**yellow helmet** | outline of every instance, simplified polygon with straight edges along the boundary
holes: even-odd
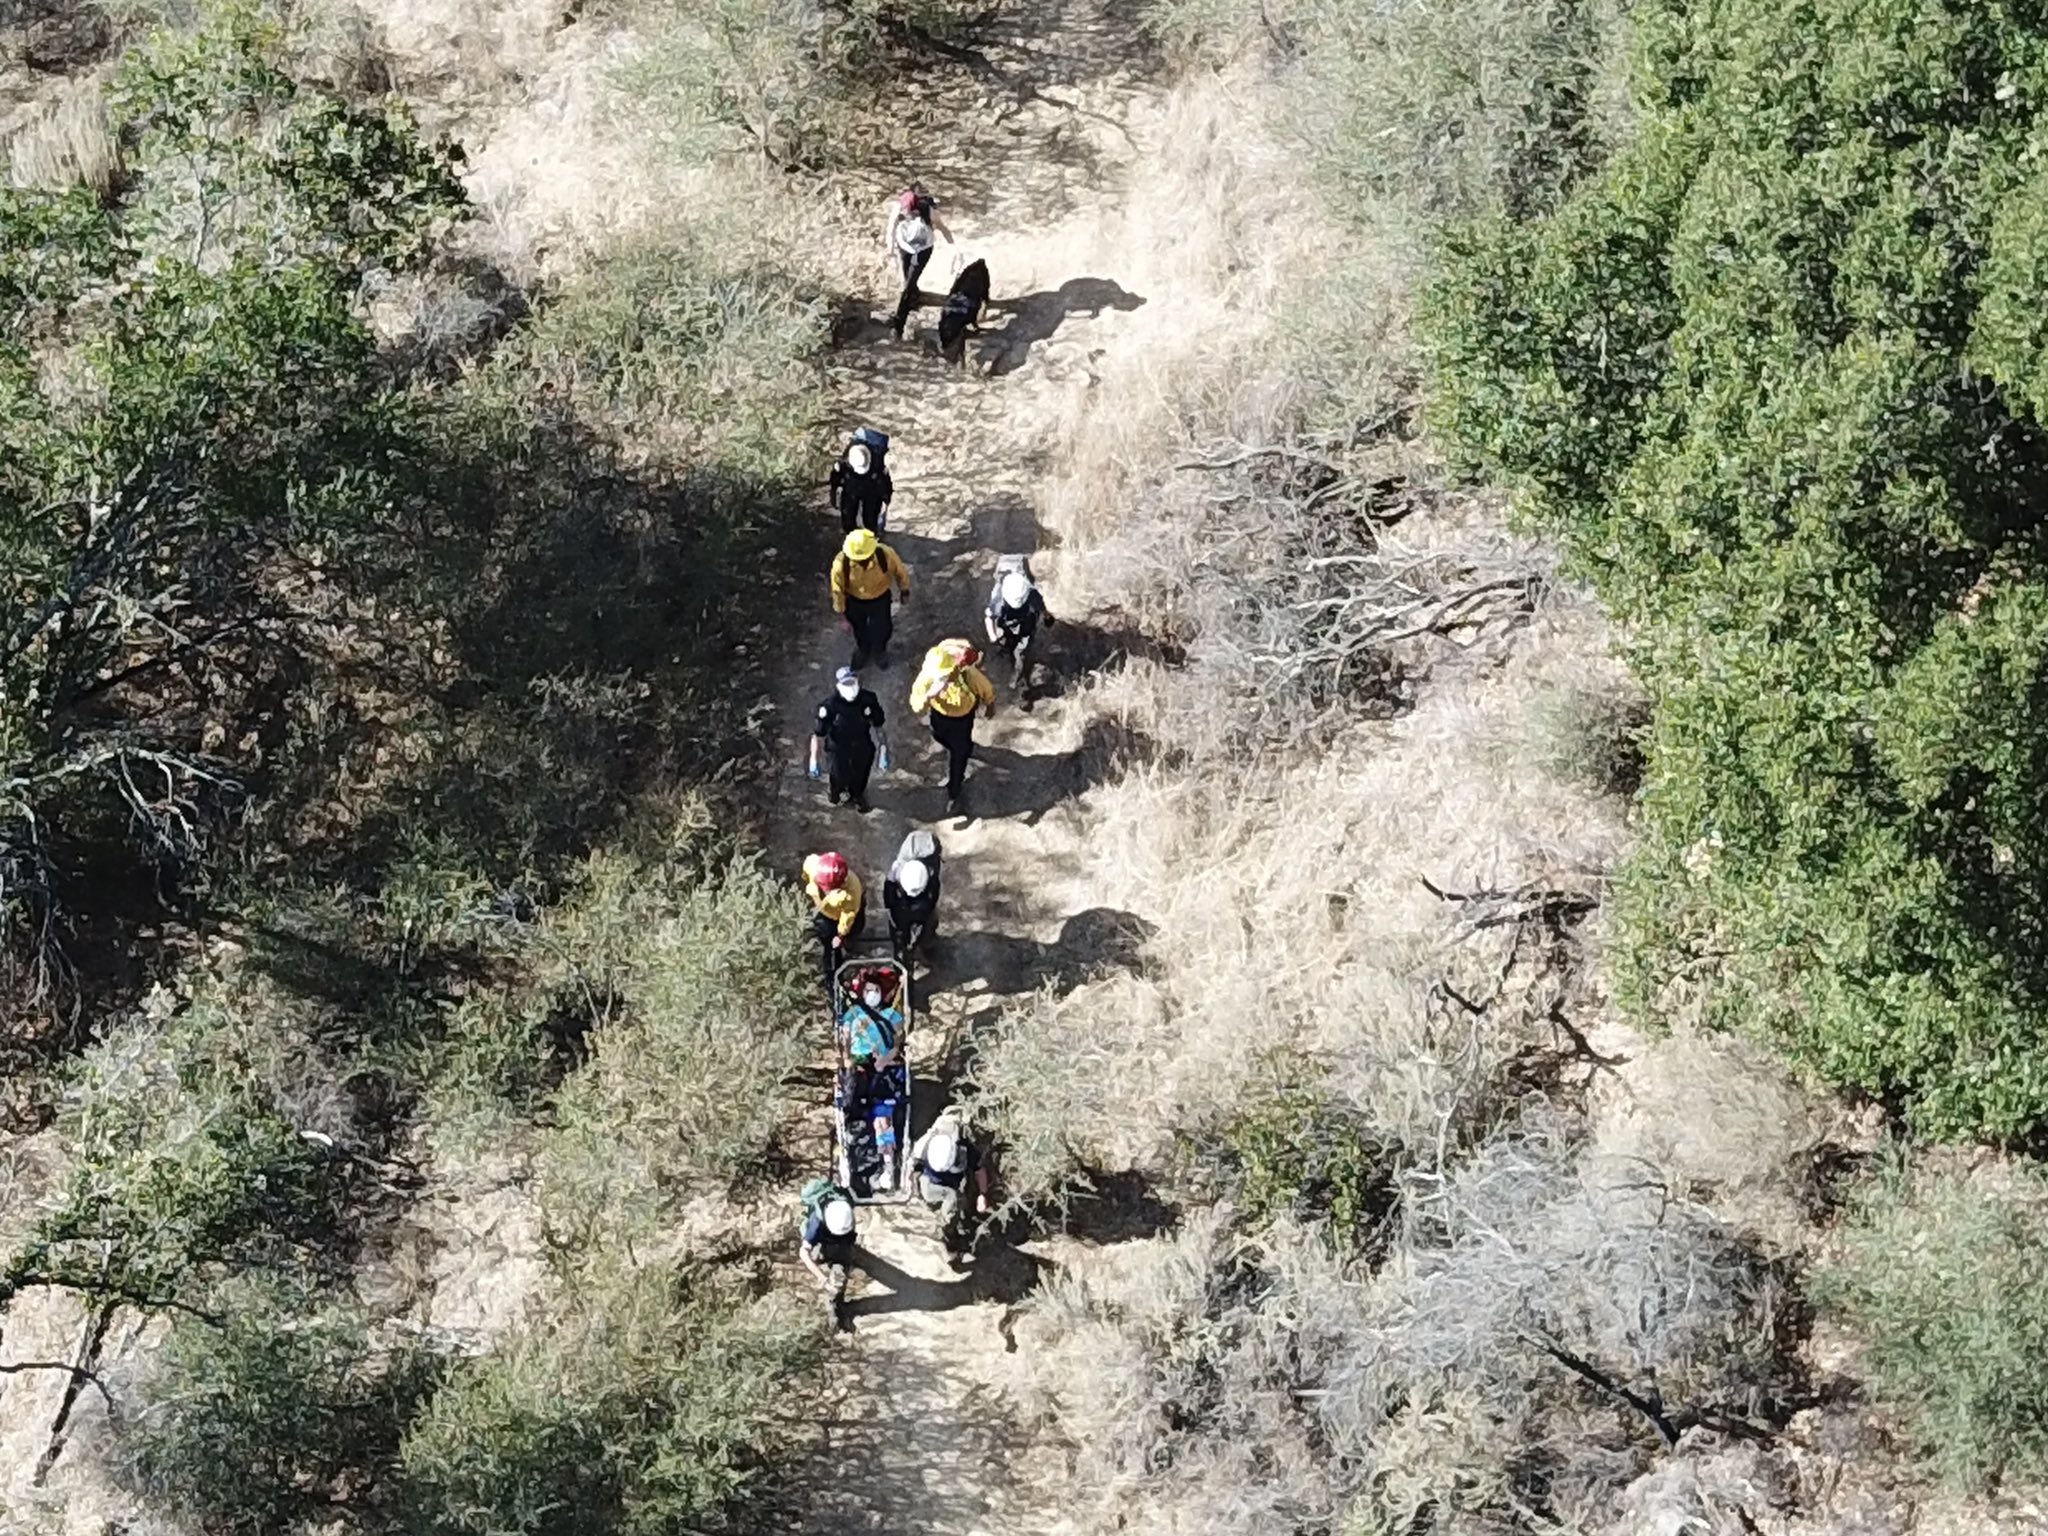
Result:
[[[843,552],[851,561],[860,562],[873,558],[878,548],[878,541],[874,532],[864,528],[858,528],[847,535],[843,545]]]

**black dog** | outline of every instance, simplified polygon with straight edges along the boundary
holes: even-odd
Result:
[[[964,361],[966,331],[977,323],[989,296],[990,280],[985,261],[977,259],[964,267],[955,278],[943,307],[938,329],[940,351],[948,363],[958,365]]]

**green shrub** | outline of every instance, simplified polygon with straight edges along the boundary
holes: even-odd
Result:
[[[1324,1220],[1332,1240],[1348,1251],[1366,1247],[1394,1203],[1393,1171],[1396,1152],[1382,1144],[1359,1118],[1331,1099],[1322,1087],[1315,1065],[1288,1051],[1269,1053],[1244,1088],[1237,1113],[1221,1130],[1222,1151],[1239,1179],[1239,1197],[1248,1218],[1265,1223],[1284,1212],[1300,1218]]]
[[[694,1188],[723,1185],[760,1162],[788,1111],[788,1077],[819,1050],[824,1029],[795,899],[756,865],[738,860],[724,867],[654,866],[608,854],[591,860],[583,889],[551,924],[549,940],[561,958],[552,991],[589,1020],[588,1059],[553,1100],[553,1123],[540,1148],[541,1195],[553,1240],[569,1259],[608,1234],[656,1233]]]
[[[620,1268],[587,1274],[528,1328],[503,1341],[488,1355],[460,1365],[409,1428],[402,1449],[407,1520],[423,1536],[576,1536],[602,1530],[633,1536],[714,1528],[723,1509],[747,1483],[776,1432],[777,1404],[812,1353],[818,1332],[793,1308],[772,1300],[744,1304],[701,1274],[678,1281],[656,1270]]]
[[[376,1505],[387,1491],[405,1424],[430,1388],[438,1366],[424,1350],[401,1339],[394,1348],[375,1345],[366,1319],[354,1306],[271,1280],[252,1278],[219,1289],[208,1300],[220,1324],[180,1316],[149,1361],[121,1449],[123,1471],[140,1492],[210,1531],[266,1536],[305,1521]]]
[[[224,1272],[271,1263],[297,1268],[340,1218],[345,1172],[329,1132],[306,1136],[268,1074],[235,1039],[239,1027],[225,998],[202,998],[159,1034],[144,1024],[117,1032],[80,1061],[59,1122],[70,1162],[64,1184],[0,1271],[0,1301],[31,1284],[59,1284],[99,1298],[158,1308],[194,1305],[194,1291]]]
[[[1642,134],[1553,216],[1477,227],[1455,242],[1429,308],[1438,423],[1482,469],[1522,486],[1531,517],[1557,534],[1624,624],[1656,714],[1646,741],[1648,844],[1621,890],[1624,998],[1651,1018],[1697,997],[1711,1021],[1765,1028],[1830,1080],[1902,1103],[1931,1135],[2021,1137],[2048,1121],[2048,1061],[2040,1031],[2048,985],[2048,714],[2048,565],[2037,508],[2048,451],[2035,413],[2030,228],[2047,25],[2010,6],[1745,0],[1701,17],[1676,2],[1637,7]]]
[[[2036,1172],[2009,1170],[1995,1184],[1966,1174],[1910,1171],[1896,1166],[1874,1181],[1842,1235],[1839,1251],[1815,1274],[1815,1298],[1862,1338],[1862,1362],[1876,1395],[1897,1414],[1929,1468],[1952,1483],[1979,1488],[2004,1480],[2037,1481],[2048,1469],[2048,1273],[2048,1184]]]

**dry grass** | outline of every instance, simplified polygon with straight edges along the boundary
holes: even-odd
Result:
[[[91,73],[62,81],[28,121],[16,130],[9,143],[10,179],[13,186],[60,191],[81,185],[104,197],[119,173],[120,155],[105,104],[102,77]]]
[[[1417,245],[1321,227],[1247,122],[1276,120],[1255,77],[1183,86],[1165,116],[1169,149],[1122,208],[1125,241],[1152,229],[1160,258],[1150,347],[1105,363],[1099,393],[1122,409],[1077,408],[1046,519],[1062,536],[1062,607],[1147,631],[1185,661],[1134,660],[1093,680],[1089,706],[1153,752],[1092,799],[1100,899],[1153,925],[1140,969],[1017,1008],[981,1049],[969,1087],[1004,1145],[1005,1190],[1052,1208],[1102,1176],[1137,1170],[1196,1210],[1175,1234],[1088,1257],[1034,1301],[1027,1325],[1033,1403],[1070,1444],[1084,1525],[1165,1531],[1598,1529],[1690,1414],[1773,1424],[1790,1387],[1779,1278],[1742,1230],[1768,1190],[1773,1237],[1797,1242],[1793,1168],[1818,1138],[1801,1093],[1781,1076],[1701,1043],[1658,1049],[1639,1089],[1603,1003],[1596,966],[1603,875],[1626,845],[1627,684],[1596,608],[1557,581],[1548,552],[1508,533],[1497,503],[1446,485],[1414,420],[1406,306]],[[1217,1155],[1276,1046],[1302,1057],[1398,1198],[1364,1254],[1339,1251],[1313,1213],[1257,1226],[1232,1213]]]

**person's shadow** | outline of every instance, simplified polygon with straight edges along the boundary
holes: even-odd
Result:
[[[1110,279],[1086,277],[1070,279],[1056,289],[1039,291],[1011,299],[990,299],[984,313],[1008,313],[1009,319],[1000,330],[983,330],[976,349],[977,363],[991,377],[1013,371],[1027,360],[1031,345],[1049,339],[1070,315],[1099,316],[1104,310],[1133,311],[1147,302]]]
[[[867,1294],[846,1302],[840,1316],[847,1326],[861,1318],[906,1311],[940,1312],[987,1302],[1013,1307],[1035,1290],[1054,1265],[1019,1248],[998,1241],[983,1248],[955,1281],[928,1280],[912,1275],[862,1247],[857,1250],[852,1264],[871,1282],[888,1288],[888,1294]]]

